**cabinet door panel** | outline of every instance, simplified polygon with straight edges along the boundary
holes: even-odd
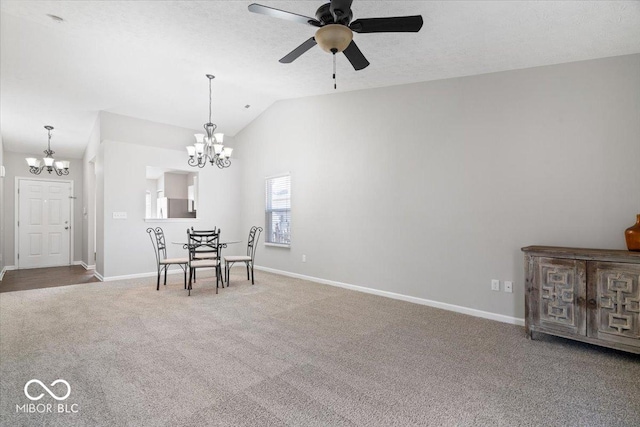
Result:
[[[589,262],[588,269],[588,291],[589,303],[588,336],[617,343],[640,347],[640,265],[619,263],[601,262]]]
[[[586,335],[586,315],[585,311],[586,291],[586,261],[537,257],[534,261],[533,291],[535,296],[532,305],[533,323],[538,329],[582,335]]]

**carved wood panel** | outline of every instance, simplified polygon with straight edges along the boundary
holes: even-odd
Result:
[[[589,336],[610,340],[630,345],[640,346],[640,265],[602,262],[590,262],[589,267],[589,306],[590,310],[589,323]]]
[[[586,335],[586,322],[584,309],[586,290],[586,262],[577,260],[559,259],[536,257],[534,263],[534,276],[533,280],[536,296],[536,303],[533,309],[533,323],[541,327],[573,333]]]

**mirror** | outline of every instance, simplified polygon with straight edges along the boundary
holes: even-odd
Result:
[[[146,169],[146,196],[145,200],[146,208],[145,219],[197,218],[198,192],[198,172],[194,172],[147,166]]]

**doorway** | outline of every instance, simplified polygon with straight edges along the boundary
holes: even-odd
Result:
[[[22,269],[70,265],[71,255],[73,248],[73,214],[72,203],[73,181],[16,178],[16,247],[16,265],[18,269]]]

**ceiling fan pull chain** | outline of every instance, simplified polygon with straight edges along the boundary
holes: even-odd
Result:
[[[338,89],[337,88],[336,75],[336,52],[333,52],[333,74],[334,86],[334,90]]]

